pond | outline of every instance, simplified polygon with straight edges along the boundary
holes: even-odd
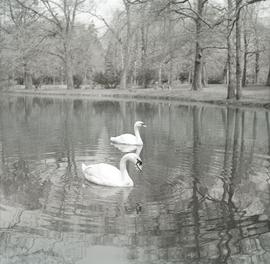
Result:
[[[252,109],[247,110],[198,105],[184,105],[156,102],[146,103],[120,101],[59,99],[3,96],[0,101],[0,263],[77,263],[120,264],[139,263],[143,264],[194,263],[269,263],[270,251],[270,112]],[[116,166],[126,150],[110,144],[110,137],[132,131],[135,120],[143,120],[148,127],[140,129],[144,145],[142,149],[136,149],[143,161],[143,172],[138,174],[133,165],[129,164],[129,172],[136,185],[132,188],[112,188],[93,185],[84,179],[81,169],[82,162],[91,163],[105,162]]]

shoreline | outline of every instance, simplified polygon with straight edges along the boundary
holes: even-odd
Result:
[[[233,107],[256,108],[270,110],[270,89],[269,87],[258,96],[254,90],[249,91],[245,91],[248,95],[244,94],[242,99],[238,101],[234,99],[230,100],[224,99],[226,96],[223,89],[217,89],[209,88],[202,91],[193,91],[186,89],[160,90],[154,89],[130,89],[126,90],[112,89],[77,89],[71,90],[61,89],[57,90],[53,89],[29,90],[16,89],[4,90],[0,92],[2,94],[16,96],[52,97],[57,98],[61,97],[68,98],[93,99],[120,100],[118,99],[127,100],[152,101],[175,102],[189,104],[203,104],[215,106]],[[268,95],[268,90],[269,92],[269,98]]]

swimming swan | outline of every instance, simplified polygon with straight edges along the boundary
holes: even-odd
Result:
[[[143,142],[140,136],[139,129],[140,126],[146,127],[146,125],[141,121],[136,121],[134,125],[134,131],[135,135],[131,134],[123,134],[119,136],[115,137],[111,137],[110,139],[113,143],[122,144],[139,145],[143,145]]]
[[[128,153],[123,156],[120,161],[120,170],[117,168],[109,164],[102,163],[91,165],[86,165],[82,163],[82,171],[84,175],[87,180],[96,184],[105,186],[122,187],[129,187],[134,185],[134,184],[128,173],[126,166],[127,161],[132,161],[141,172],[142,168],[142,162],[139,156],[134,153]]]

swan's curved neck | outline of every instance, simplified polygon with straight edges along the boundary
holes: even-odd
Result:
[[[138,144],[142,144],[142,140],[140,136],[140,134],[138,126],[134,125],[134,131]]]
[[[128,173],[127,168],[127,160],[129,160],[125,157],[123,157],[120,161],[120,170],[123,182],[127,182],[128,184],[128,182],[133,183],[133,182]]]

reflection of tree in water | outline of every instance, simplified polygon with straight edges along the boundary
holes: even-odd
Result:
[[[249,215],[244,212],[250,201],[259,196],[256,192],[256,187],[249,177],[253,168],[251,164],[259,162],[254,154],[259,138],[257,129],[259,116],[252,113],[252,126],[248,124],[249,111],[244,115],[241,110],[228,109],[223,111],[224,135],[213,128],[216,123],[208,121],[220,115],[220,110],[211,111],[207,108],[186,106],[177,108],[160,105],[150,111],[153,121],[147,114],[141,113],[152,127],[158,127],[158,139],[153,141],[154,135],[149,130],[143,135],[146,141],[144,153],[148,153],[149,143],[154,143],[153,151],[158,163],[157,172],[152,178],[157,187],[141,186],[135,186],[126,203],[120,193],[108,193],[104,190],[96,189],[89,186],[82,188],[82,180],[76,168],[77,140],[81,140],[83,145],[80,149],[80,155],[98,156],[98,147],[92,148],[101,139],[101,150],[107,143],[108,131],[120,129],[116,132],[123,132],[124,117],[127,127],[132,129],[137,107],[136,103],[128,103],[123,110],[124,103],[113,112],[114,106],[106,108],[106,104],[99,106],[100,115],[95,111],[92,101],[85,103],[63,100],[45,108],[40,100],[42,117],[38,113],[39,105],[34,105],[28,120],[28,124],[24,124],[24,110],[18,113],[20,123],[35,129],[35,118],[41,118],[50,129],[57,128],[57,133],[53,139],[48,137],[45,141],[50,146],[42,151],[50,151],[48,162],[56,164],[56,168],[50,175],[51,185],[47,188],[43,187],[44,180],[36,177],[41,174],[32,172],[32,163],[24,155],[20,156],[23,161],[11,160],[7,154],[2,157],[2,162],[8,164],[7,169],[22,177],[30,187],[40,192],[39,201],[43,205],[41,216],[31,216],[39,219],[37,226],[24,226],[28,223],[18,223],[7,236],[2,248],[14,247],[10,251],[16,255],[18,247],[27,260],[35,255],[41,258],[61,263],[61,258],[70,254],[77,260],[83,257],[93,245],[98,245],[122,248],[128,252],[128,262],[135,259],[144,263],[177,263],[181,261],[187,263],[229,263],[241,257],[248,263],[250,256],[249,247],[259,256],[263,251],[260,246],[260,242],[266,244],[269,238],[259,235],[269,232],[268,219],[262,219],[260,214]],[[14,191],[20,192],[19,180],[17,175]],[[167,177],[171,179],[169,189],[164,187]],[[212,145],[206,140],[214,136],[216,141]],[[159,144],[163,144],[167,149],[161,154]],[[138,201],[142,210],[137,214],[136,207]],[[0,117],[4,117],[7,122],[10,118],[2,112]],[[162,196],[159,191],[164,188],[167,195]],[[218,164],[218,169],[213,170],[215,160]],[[148,192],[156,192],[150,199]],[[156,179],[158,174],[164,180]],[[21,149],[22,153],[28,153],[25,149]],[[32,192],[25,187],[24,192]],[[36,234],[45,234],[46,238]],[[181,164],[184,159],[188,164]],[[183,181],[186,185],[178,186]],[[26,171],[27,176],[23,174],[22,170]],[[8,133],[6,137],[3,141],[7,141]],[[246,200],[244,194],[249,195]],[[220,133],[217,137],[214,132]],[[32,180],[31,175],[37,178]],[[217,155],[215,147],[219,150]],[[38,205],[28,208],[36,208]]]
[[[83,108],[83,100],[79,99],[75,99],[74,101],[73,99],[73,109],[75,113],[81,112]]]
[[[96,114],[100,114],[106,112],[110,113],[119,112],[120,108],[120,106],[119,102],[103,101],[95,101],[92,103],[93,109],[94,109]]]
[[[4,173],[0,179],[0,187],[3,194],[6,200],[11,200],[11,204],[14,202],[21,205],[29,210],[33,210],[41,208],[41,205],[39,200],[42,196],[46,186],[47,182],[40,179],[38,175],[32,174],[26,161],[21,158],[19,160],[7,163],[2,165],[4,168]]]
[[[7,141],[5,137],[6,134],[4,130],[6,125],[3,121],[2,115],[0,117],[0,129],[1,151],[1,165],[2,173],[0,177],[0,188],[2,193],[6,200],[9,200],[11,204],[15,202],[17,204],[22,205],[25,209],[32,210],[39,209],[41,205],[39,200],[42,195],[46,185],[46,181],[42,181],[39,177],[39,175],[34,174],[29,167],[29,162],[24,158],[20,148],[18,149],[19,153],[18,158],[9,158],[6,149],[8,148]],[[17,102],[20,104],[26,102],[23,98],[19,98]],[[19,137],[14,140],[19,142],[18,143],[20,146],[21,139]],[[24,105],[27,109],[30,104],[27,101],[27,107],[24,103]]]
[[[139,116],[146,116],[148,120],[149,119],[153,119],[158,113],[158,105],[150,103],[145,103],[139,102],[141,103],[136,103],[136,114]]]
[[[204,232],[210,232],[208,236],[212,237],[213,240],[219,238],[216,244],[217,254],[214,263],[228,263],[230,257],[236,253],[235,248],[232,243],[236,243],[239,247],[243,249],[255,239],[255,240],[262,234],[268,233],[270,228],[268,220],[260,220],[259,215],[247,216],[243,207],[239,208],[239,203],[237,199],[241,199],[241,197],[235,195],[239,192],[239,186],[245,185],[250,186],[248,176],[249,166],[251,165],[256,137],[256,114],[254,114],[253,125],[253,141],[250,152],[246,161],[245,134],[245,114],[239,110],[227,109],[225,132],[225,141],[224,164],[223,171],[220,178],[223,183],[223,187],[219,189],[222,191],[221,199],[211,196],[207,188],[201,184],[201,180],[200,151],[200,133],[201,129],[200,116],[203,112],[198,108],[194,106],[193,111],[193,159],[191,176],[193,176],[193,192],[191,205],[192,224],[194,228],[194,258],[199,260],[204,248],[203,245],[209,243],[203,239]],[[214,219],[209,218],[212,210],[217,210],[218,217]],[[205,220],[207,230],[201,227]],[[246,260],[252,257],[252,255],[247,255]]]
[[[65,214],[67,203],[68,198],[67,198],[70,194],[72,188],[73,188],[72,184],[75,184],[77,177],[78,179],[77,171],[77,167],[75,155],[74,142],[74,122],[73,117],[74,109],[74,105],[72,100],[65,100],[62,105],[63,109],[63,126],[61,130],[63,133],[62,137],[64,150],[62,153],[58,153],[56,160],[58,169],[62,175],[55,174],[54,177],[56,178],[61,177],[61,180],[57,183],[61,185],[61,189],[57,188],[56,196],[53,200],[57,201],[57,206],[56,211],[49,212],[46,208],[46,212],[52,215],[65,218],[67,214]],[[59,231],[60,226],[54,227]],[[62,165],[63,169],[61,168],[60,164]],[[51,192],[54,190],[52,188]]]
[[[32,101],[32,106],[34,107],[38,106],[38,107],[43,109],[53,105],[54,103],[54,99],[52,98],[48,98],[34,97],[32,98],[30,97],[27,99]]]
[[[192,209],[192,215],[194,223],[194,247],[195,259],[199,259],[201,254],[200,253],[200,243],[199,239],[200,235],[200,225],[199,220],[200,222],[199,211],[199,199],[197,190],[199,189],[198,185],[200,181],[200,170],[199,166],[200,162],[199,160],[200,138],[200,130],[201,132],[200,125],[201,127],[200,118],[200,111],[201,109],[197,107],[193,107],[192,109],[193,123],[193,155],[193,160],[191,168],[192,169],[191,174],[193,178],[193,187],[192,185],[193,192],[191,205]]]

